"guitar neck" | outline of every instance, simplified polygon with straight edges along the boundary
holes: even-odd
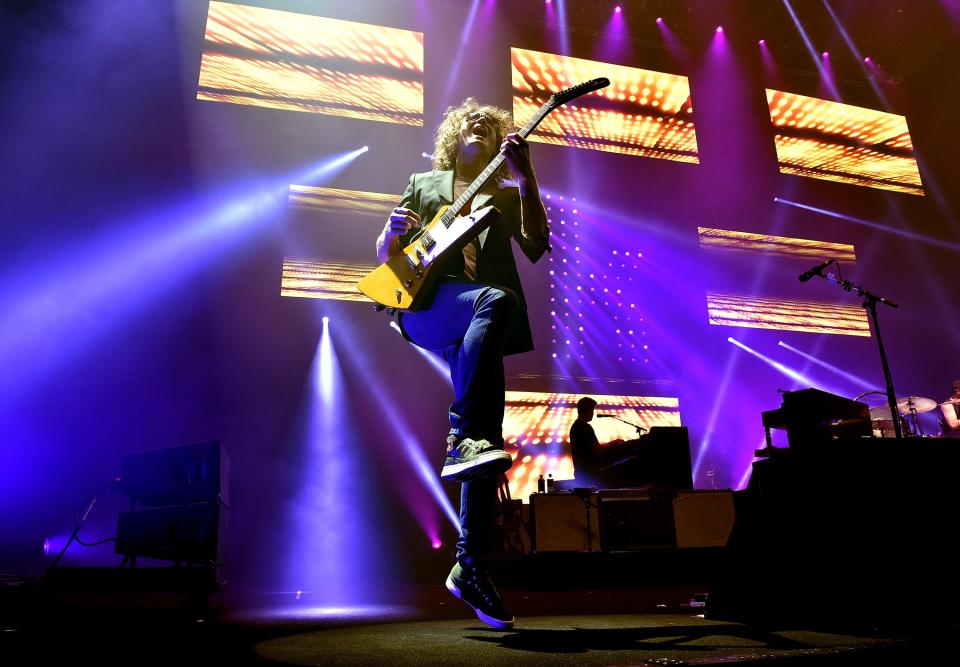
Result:
[[[501,150],[491,161],[487,166],[464,191],[451,206],[447,213],[442,220],[445,226],[449,226],[464,207],[497,171],[502,165],[505,159],[503,152]],[[524,140],[555,107],[551,102],[546,102],[517,133]]]

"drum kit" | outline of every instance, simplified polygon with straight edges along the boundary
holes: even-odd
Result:
[[[932,399],[915,396],[897,398],[897,407],[902,429],[905,435],[911,435],[917,437],[926,437],[919,419],[919,414],[929,412],[941,405]],[[891,417],[890,407],[886,404],[869,408],[874,437],[895,438],[894,422]],[[883,393],[881,392],[867,392],[871,393]]]

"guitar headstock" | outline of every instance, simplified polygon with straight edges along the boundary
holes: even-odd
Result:
[[[561,91],[552,94],[547,104],[552,110],[578,97],[605,87],[610,84],[609,79],[602,77],[587,81]]]

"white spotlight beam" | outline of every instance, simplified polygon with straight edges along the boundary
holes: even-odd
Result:
[[[415,345],[410,344],[418,354],[427,361],[430,365],[447,383],[452,385],[452,383],[447,366],[437,355]],[[394,321],[391,320],[390,325],[398,334],[402,335],[399,325]]]
[[[796,354],[812,363],[825,369],[864,389],[878,386],[877,383],[870,382],[859,376],[848,372],[838,367],[828,363],[808,353],[802,351],[782,341],[778,341],[778,345]]]
[[[765,355],[737,340],[732,337],[728,337],[727,341],[763,361],[773,368],[799,384],[807,386],[813,386],[817,384],[810,378]]]

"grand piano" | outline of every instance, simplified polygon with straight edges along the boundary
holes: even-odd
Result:
[[[839,438],[868,437],[872,435],[872,428],[869,405],[813,388],[794,391],[783,392],[782,404],[779,409],[762,412],[762,420],[766,435],[767,450],[757,450],[757,456],[769,455],[775,450],[772,445],[770,429],[786,429],[788,444],[794,449]]]

